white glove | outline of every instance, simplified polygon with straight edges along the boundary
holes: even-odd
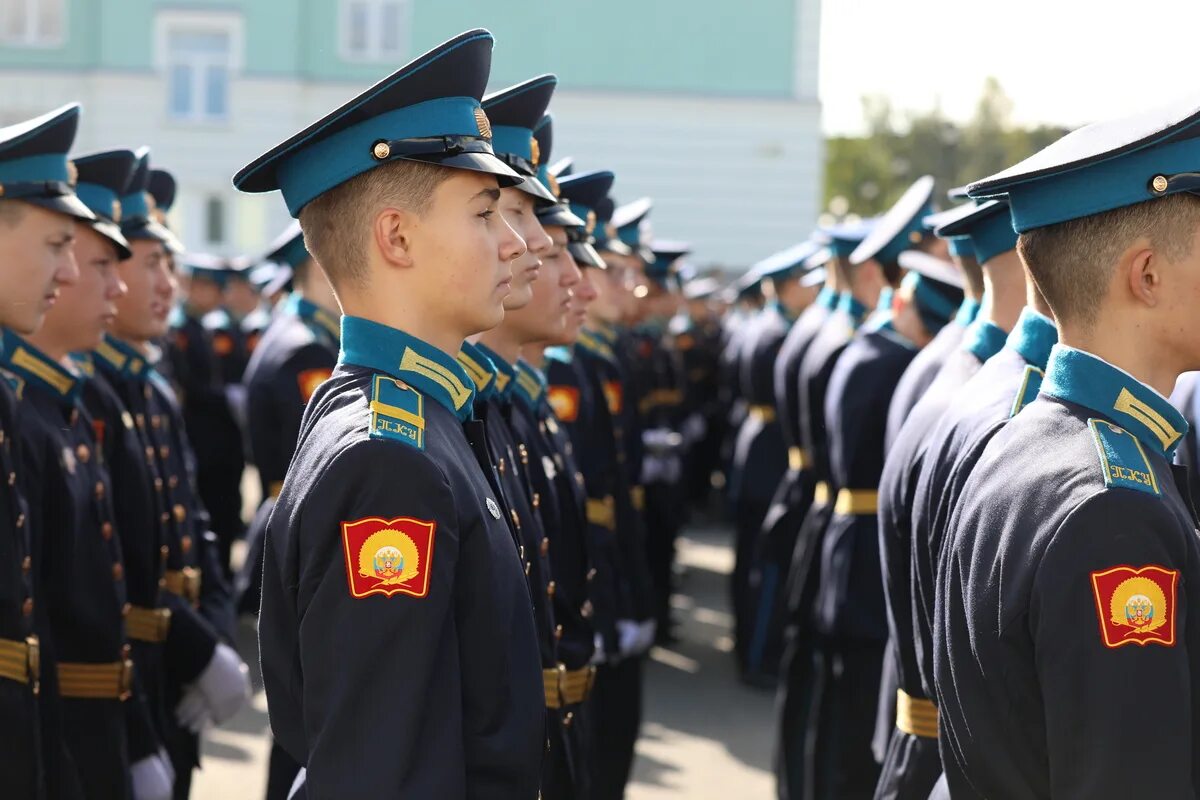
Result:
[[[652,619],[647,620],[638,624],[639,634],[639,638],[638,642],[639,648],[639,652],[647,652],[654,644],[656,633],[656,620]]]
[[[643,485],[655,484],[661,482],[662,478],[664,463],[660,457],[646,455],[643,460],[642,468],[639,482]]]
[[[641,633],[639,624],[631,620],[617,620],[616,624],[618,631],[618,637],[620,654],[624,657],[640,652],[639,648]]]
[[[134,800],[172,800],[174,776],[169,760],[160,753],[148,756],[134,763],[130,768],[133,792]]]
[[[233,649],[222,643],[218,643],[208,665],[198,678],[194,685],[201,693],[213,721],[219,725],[234,716],[251,698],[251,690],[248,667]]]
[[[196,684],[192,684],[185,692],[175,711],[176,719],[180,726],[194,734],[198,734],[205,728],[212,724],[212,716],[202,693]]]
[[[684,421],[681,432],[685,442],[689,444],[693,444],[703,439],[707,432],[707,426],[705,418],[698,412],[694,412]]]
[[[158,754],[168,774],[170,783],[174,786],[176,775],[176,773],[172,762],[170,756],[165,747],[160,747]]]
[[[602,634],[596,633],[594,636],[594,651],[588,665],[594,666],[600,664],[605,663],[607,659],[604,647],[603,638]]]

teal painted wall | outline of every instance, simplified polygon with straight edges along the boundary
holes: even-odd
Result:
[[[552,69],[565,89],[628,90],[783,97],[792,93],[794,16],[794,0],[563,0],[559,2],[523,0],[413,0],[410,56],[471,27],[488,27],[497,37],[492,86],[508,85]],[[68,38],[62,47],[47,49],[0,46],[0,67],[141,70],[153,68],[154,18],[157,10],[236,10],[244,15],[245,46],[245,75],[368,82],[381,78],[400,64],[346,62],[338,53],[339,0],[68,0]]]

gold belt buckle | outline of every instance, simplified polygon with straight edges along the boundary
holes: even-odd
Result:
[[[186,567],[182,570],[183,574],[183,593],[185,598],[195,605],[199,603],[200,598],[202,575],[201,570],[191,567]]]
[[[134,664],[132,660],[128,658],[124,658],[121,663],[119,691],[119,700],[123,702],[129,699],[132,693],[132,681]]]

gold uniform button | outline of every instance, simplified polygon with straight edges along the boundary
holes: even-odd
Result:
[[[165,524],[169,522],[171,517],[170,513],[167,512],[163,512],[160,517],[161,524]]]
[[[555,640],[561,640],[563,633],[563,626],[560,624],[556,626],[554,636]]]
[[[22,562],[22,571],[27,574],[31,571],[32,563],[30,556],[25,556]]]
[[[170,447],[165,445],[159,448],[159,452],[162,459],[167,459],[170,454]]]
[[[75,425],[78,421],[79,417],[79,413],[77,409],[72,410],[69,420],[70,425]]]
[[[159,477],[154,478],[154,486],[157,491],[161,492],[163,488],[163,480]]]
[[[534,492],[532,499],[532,508],[536,509],[540,507],[540,493]]]
[[[32,598],[26,598],[22,606],[22,611],[25,617],[31,616],[33,612],[34,606]]]
[[[550,542],[547,536],[542,538],[540,545],[540,552],[543,557],[547,556],[549,549]]]
[[[172,489],[177,488],[178,484],[178,476],[173,475],[168,478],[168,487]]]
[[[567,712],[564,717],[563,722],[564,727],[568,728],[572,726],[574,716],[572,712]]]
[[[87,464],[90,459],[90,449],[84,444],[80,444],[76,449],[76,456],[79,462]]]
[[[186,509],[180,504],[176,504],[173,508],[173,513],[176,521],[181,523],[186,520],[187,514]]]
[[[7,482],[10,487],[15,485],[16,479],[16,472],[10,472],[8,476]]]
[[[556,585],[555,581],[551,580],[547,585],[546,591],[548,596],[552,598],[555,594],[556,590]]]
[[[140,413],[135,415],[135,419],[136,425],[139,429],[144,429],[145,425],[145,418],[143,414]]]
[[[106,521],[101,526],[101,534],[105,541],[111,540],[113,536],[114,530],[113,526],[111,522]]]
[[[597,575],[597,571],[595,568],[591,568],[588,572],[586,578],[587,581],[593,581]]]
[[[95,496],[97,500],[102,500],[105,495],[105,487],[103,481],[98,481],[95,486],[94,490]]]
[[[127,617],[131,609],[131,604],[127,603],[122,607],[121,614],[123,618]]]
[[[122,580],[123,576],[123,566],[119,563],[114,563],[112,567],[112,573],[114,581],[118,581]]]
[[[518,514],[515,510],[510,510],[510,514],[515,527],[520,530],[521,524]]]
[[[162,423],[161,417],[158,415],[152,415],[151,420],[151,427],[156,430],[160,428]]]
[[[192,547],[192,537],[185,535],[180,538],[180,548],[183,554],[189,553]]]
[[[145,453],[146,459],[148,463],[152,463],[154,458],[154,448],[151,446],[147,446],[145,449]]]
[[[524,571],[527,578],[530,574],[531,568],[531,564],[527,562],[526,562],[524,567]]]
[[[505,460],[502,456],[498,461],[497,469],[500,474],[505,474],[506,467],[505,464]]]
[[[16,519],[16,528],[23,528],[25,523],[26,518],[24,513],[19,513]]]

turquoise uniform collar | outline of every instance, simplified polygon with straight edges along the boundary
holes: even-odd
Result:
[[[767,308],[782,317],[789,322],[794,322],[795,318],[785,306],[777,298],[768,304]]]
[[[831,311],[837,307],[839,294],[829,286],[825,286],[821,290],[816,298],[815,303]]]
[[[489,359],[495,372],[495,394],[502,400],[510,402],[514,391],[517,374],[515,367],[493,350],[482,343],[474,345],[483,356]]]
[[[954,320],[955,324],[965,327],[969,326],[977,317],[981,307],[980,299],[966,298],[960,306]]]
[[[148,379],[153,368],[144,356],[133,347],[111,335],[107,333],[104,340],[94,351],[94,355],[101,366],[116,374],[142,380]]]
[[[855,328],[861,323],[867,311],[866,307],[854,297],[850,291],[843,291],[838,299],[837,310],[848,315],[852,320]]]
[[[544,355],[546,359],[557,361],[564,364],[572,364],[574,355],[571,348],[564,346],[552,346],[544,349]]]
[[[1094,410],[1115,422],[1136,437],[1144,446],[1149,447],[1170,461],[1188,429],[1187,421],[1160,393],[1094,355],[1057,343],[1050,354],[1041,393]]]
[[[1026,363],[1045,370],[1052,349],[1057,342],[1057,330],[1053,321],[1030,307],[1024,307],[1016,326],[1006,341],[1006,347],[1017,352]]]
[[[989,321],[977,319],[970,325],[965,333],[963,345],[964,349],[973,354],[981,363],[985,362],[1002,349],[1009,335],[1000,327]]]
[[[294,291],[286,301],[285,312],[294,314],[329,336],[330,342],[336,345],[340,339],[340,326],[337,318],[327,310],[313,303]]]
[[[544,375],[537,369],[521,358],[516,365],[515,396],[532,409],[537,409],[544,395],[546,387],[546,381]]]
[[[444,406],[464,422],[472,418],[472,403],[475,393],[471,378],[455,359],[429,344],[398,329],[358,317],[346,315],[342,317],[340,364],[352,364],[380,371],[399,379]]]
[[[469,342],[464,342],[461,350],[457,357],[457,361],[469,374],[475,386],[478,401],[486,401],[496,394],[496,369],[491,359],[478,347]]]
[[[83,384],[86,379],[83,375],[72,372],[37,349],[11,330],[5,329],[3,334],[4,342],[3,364],[14,373],[29,384],[41,387],[58,399],[66,406],[71,406],[76,403]]]

